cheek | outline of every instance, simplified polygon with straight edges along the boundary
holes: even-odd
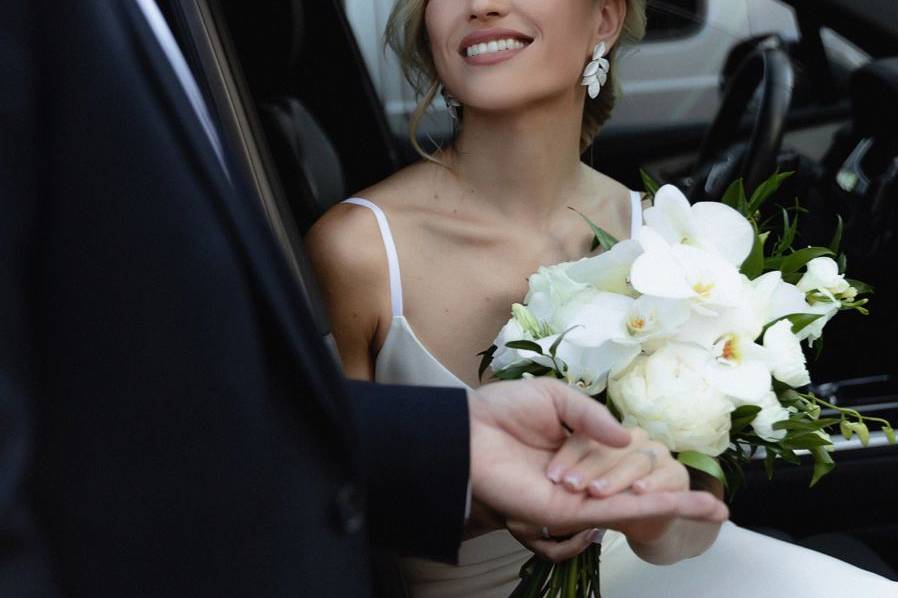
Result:
[[[457,0],[432,0],[426,5],[424,23],[430,43],[431,53],[438,71],[442,72],[445,68],[446,57],[445,53],[448,46],[448,38],[451,25],[458,11]]]

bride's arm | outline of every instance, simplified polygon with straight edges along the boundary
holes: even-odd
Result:
[[[374,349],[382,313],[389,313],[389,306],[384,303],[389,301],[388,272],[383,245],[375,220],[368,211],[350,205],[338,205],[331,209],[314,225],[305,238],[305,245],[327,308],[333,334],[347,378],[372,381],[374,376]]]

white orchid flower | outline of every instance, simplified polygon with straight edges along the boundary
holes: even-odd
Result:
[[[806,365],[806,359],[797,336],[793,333],[791,323],[787,320],[781,320],[768,328],[764,335],[763,343],[767,354],[767,363],[771,370],[774,378],[793,387],[800,387],[810,383],[810,378]]]
[[[659,189],[654,198],[654,205],[644,211],[645,224],[655,229],[671,246],[681,244],[699,248],[719,255],[738,269],[752,250],[755,236],[753,227],[747,219],[734,209],[719,202],[699,202],[691,206],[683,193],[673,185],[665,185]]]
[[[773,426],[775,423],[789,419],[790,413],[779,401],[775,393],[771,391],[765,394],[757,405],[761,407],[761,411],[756,416],[751,424],[753,429],[758,436],[763,439],[772,442],[778,442],[786,436],[787,430],[774,430]]]
[[[718,340],[713,347],[711,353],[714,360],[709,363],[707,377],[712,384],[738,404],[755,404],[767,392],[771,389],[771,372],[766,362],[764,348],[754,343],[752,334],[729,333]]]
[[[611,292],[634,297],[638,295],[630,283],[630,270],[634,261],[643,253],[642,245],[636,240],[629,239],[616,243],[610,250],[593,257],[583,259],[573,264],[568,271],[570,278],[577,282],[588,284],[597,290]]]
[[[804,313],[819,314],[821,317],[805,327],[797,334],[798,340],[807,340],[810,347],[813,346],[814,342],[822,336],[824,327],[839,311],[840,303],[836,302],[818,302],[807,307]]]
[[[644,345],[649,344],[653,350],[659,343],[674,336],[690,318],[691,312],[688,300],[669,299],[647,295],[642,295],[630,304],[625,320],[626,330],[630,338],[618,342],[640,343]]]
[[[845,279],[843,274],[838,273],[838,264],[830,257],[819,257],[809,261],[806,266],[806,272],[797,284],[798,289],[807,293],[816,291],[836,302],[841,298],[853,299],[857,292]]]
[[[630,275],[632,287],[641,293],[671,299],[689,299],[693,309],[708,315],[717,315],[722,307],[731,307],[738,304],[743,287],[742,278],[736,267],[718,255],[695,247],[681,244],[670,246],[663,237],[649,226],[645,226],[640,229],[639,240],[645,252],[633,262]]]

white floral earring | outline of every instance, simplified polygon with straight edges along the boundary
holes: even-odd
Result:
[[[587,87],[590,98],[595,99],[599,94],[603,85],[606,83],[610,66],[609,61],[604,57],[607,49],[604,41],[596,45],[593,54],[593,58],[587,65],[584,71],[581,85]]]
[[[440,87],[440,92],[447,106],[450,117],[454,120],[458,120],[458,108],[461,107],[461,103],[453,96],[448,91],[442,84]]]

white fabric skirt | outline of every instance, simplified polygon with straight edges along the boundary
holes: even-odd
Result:
[[[823,554],[744,529],[728,522],[723,525],[716,543],[700,556],[667,566],[657,566],[644,562],[633,553],[623,535],[612,531],[606,532],[603,542],[601,579],[603,598],[805,598],[898,598],[898,584]],[[403,572],[413,598],[507,598],[518,582],[518,571],[531,555],[507,531],[498,531],[463,542],[458,567],[414,559],[403,560]]]

